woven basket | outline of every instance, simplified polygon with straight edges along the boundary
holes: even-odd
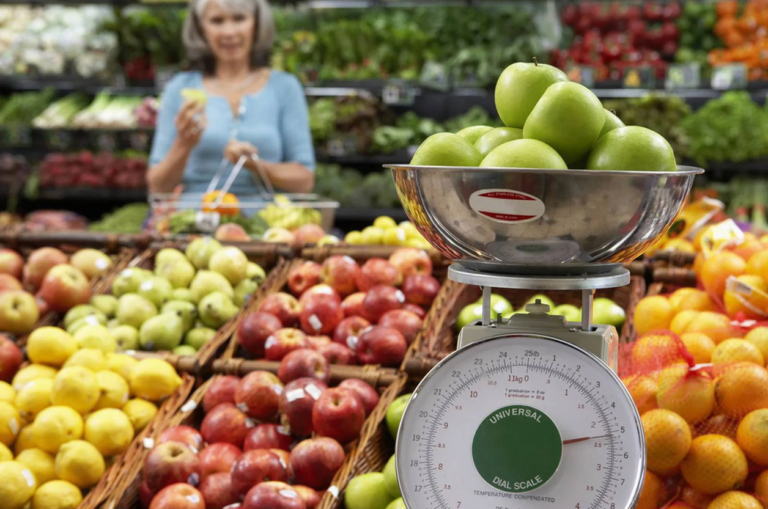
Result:
[[[126,248],[145,250],[153,240],[152,236],[145,234],[134,235],[128,234],[103,233],[83,231],[49,232],[30,232],[17,229],[0,231],[0,245],[4,245],[14,249],[21,248],[27,248],[34,249],[42,247],[54,246],[66,252],[72,252],[77,249],[88,248],[95,248],[111,254],[118,253]]]

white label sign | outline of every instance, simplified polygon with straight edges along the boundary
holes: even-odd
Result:
[[[523,223],[533,221],[544,215],[545,209],[543,202],[534,196],[514,190],[500,189],[487,189],[474,192],[470,197],[469,204],[472,209],[479,214],[493,221],[508,224]]]

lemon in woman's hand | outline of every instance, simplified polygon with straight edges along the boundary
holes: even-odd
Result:
[[[71,408],[64,406],[52,406],[42,411],[34,421],[32,438],[37,447],[49,453],[56,454],[62,445],[71,441],[78,440],[82,437],[84,425],[81,415]]]
[[[80,489],[70,482],[59,480],[55,480],[46,483],[39,487],[35,493],[32,500],[32,509],[77,509],[82,501],[82,494]]]
[[[103,456],[94,445],[82,440],[77,440],[63,444],[55,458],[55,470],[58,478],[69,482],[83,489],[89,488],[98,483],[106,468]]]
[[[0,463],[0,498],[3,509],[22,509],[32,497],[35,491],[37,485],[33,474],[28,467],[23,464],[16,461],[8,461]]]
[[[53,405],[60,405],[67,406],[74,409],[82,414],[89,412],[95,406],[99,399],[100,393],[97,380],[95,374],[90,370],[86,368],[77,366],[63,368],[54,378],[53,389],[51,396],[51,401]]]

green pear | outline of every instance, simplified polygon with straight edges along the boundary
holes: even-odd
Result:
[[[118,303],[118,299],[112,295],[97,295],[92,298],[90,304],[109,318],[113,318],[116,312]]]
[[[141,326],[139,334],[139,341],[142,349],[158,351],[161,350],[171,350],[176,347],[181,343],[183,336],[183,320],[175,313],[167,313],[158,315],[148,319]]]
[[[523,138],[522,129],[505,127],[492,129],[483,134],[475,143],[475,147],[480,153],[482,157],[486,156],[494,149],[505,142],[517,140]]]
[[[94,306],[86,304],[81,304],[71,308],[66,314],[64,318],[64,328],[67,329],[74,323],[79,320],[88,316],[95,315],[100,315],[105,319],[103,323],[106,323],[106,316],[101,312],[97,310]]]
[[[217,329],[237,314],[239,308],[235,306],[230,297],[225,293],[216,291],[204,296],[200,301],[198,307],[198,311],[201,321],[208,327]]]
[[[216,335],[217,331],[213,329],[205,327],[195,327],[187,332],[184,339],[184,343],[198,350],[205,344],[211,341]]]
[[[120,321],[116,318],[111,318],[107,323],[107,328],[111,330],[121,325]]]
[[[175,288],[172,294],[171,300],[192,302],[192,295],[191,291],[187,288]]]
[[[407,508],[404,502],[403,498],[397,498],[388,505],[387,505],[385,509],[407,509]]]
[[[647,128],[636,126],[616,128],[598,140],[588,158],[586,168],[594,170],[646,171],[675,171],[677,167],[673,149],[664,137]]]
[[[242,307],[256,290],[259,286],[257,282],[251,279],[244,279],[234,288],[234,293],[233,303],[239,307]]]
[[[196,351],[192,346],[186,345],[180,345],[172,349],[172,354],[179,356],[190,356],[195,355]]]
[[[172,295],[173,289],[170,282],[158,276],[153,276],[141,283],[137,292],[136,293],[153,303],[156,307],[160,308],[162,305],[170,300]]]
[[[107,318],[103,314],[100,313],[96,314],[92,314],[78,320],[77,320],[68,327],[66,327],[66,331],[71,335],[73,335],[80,329],[85,326],[90,325],[107,325],[108,323]]]
[[[171,263],[166,263],[155,267],[155,274],[159,277],[168,280],[173,288],[188,288],[195,274],[195,268],[186,258],[175,261]]]
[[[175,313],[182,318],[184,332],[189,331],[193,326],[198,315],[196,306],[191,302],[171,300],[162,306],[161,314],[170,313]]]
[[[117,351],[122,351],[135,350],[139,348],[139,331],[135,328],[129,325],[120,325],[110,331],[116,342],[117,346]]]
[[[473,322],[482,318],[482,305],[478,303],[473,303],[463,307],[458,316],[457,315],[456,326],[457,330],[459,330]]]
[[[478,166],[482,158],[474,145],[462,137],[455,134],[447,133],[437,133],[427,138],[419,147],[415,153],[410,163],[414,165],[437,166]]]
[[[207,269],[209,261],[214,252],[215,252],[222,247],[218,241],[211,237],[200,237],[193,240],[186,248],[185,253],[190,262],[199,270]]]
[[[105,354],[117,351],[117,344],[115,339],[108,328],[103,325],[85,325],[75,332],[73,337],[81,350],[87,348],[100,350]]]
[[[248,260],[244,253],[237,247],[228,246],[217,250],[211,257],[208,265],[210,270],[222,274],[234,286],[247,277],[247,268]]]
[[[466,139],[470,144],[475,144],[477,139],[479,138],[488,131],[493,128],[489,126],[479,125],[465,128],[457,132],[456,135]]]
[[[498,78],[495,90],[495,105],[502,122],[508,127],[518,128],[522,129],[531,113],[543,95],[551,85],[568,81],[566,74],[555,67],[545,64],[518,62],[507,67]]]
[[[540,141],[529,139],[523,139],[503,143],[490,152],[481,162],[481,167],[518,168],[563,169],[567,169],[566,164],[557,152],[551,147]]]
[[[624,123],[611,111],[604,109],[605,121],[603,127],[598,136],[598,140],[604,135],[609,132],[613,130],[621,127],[625,127]]]
[[[503,316],[513,311],[513,307],[510,301],[504,297],[500,295],[496,294],[491,294],[491,316],[493,320],[497,314],[501,314]],[[482,305],[482,296],[475,302]]]
[[[129,293],[136,293],[141,283],[150,277],[151,273],[143,269],[137,268],[129,268],[123,270],[114,280],[112,286],[112,292],[115,297],[120,297]]]
[[[247,267],[247,272],[246,277],[255,281],[260,285],[266,278],[266,274],[263,268],[257,264],[253,262],[248,262]]]
[[[155,257],[155,268],[170,263],[174,263],[182,260],[184,261],[188,261],[186,256],[180,251],[176,249],[170,248],[164,248],[157,253]]]
[[[191,284],[190,289],[193,303],[199,303],[203,297],[215,291],[222,292],[227,295],[230,299],[234,298],[234,291],[232,286],[226,278],[217,272],[206,270],[200,270],[196,275]]]
[[[571,82],[560,82],[552,85],[547,89],[528,117],[523,128],[524,137],[546,143],[558,152],[567,165],[573,165],[583,159],[590,151],[603,127],[605,120],[604,110],[599,100],[592,91],[580,84]]]
[[[377,472],[372,472],[359,475],[352,478],[348,483],[344,495],[344,501],[345,509],[385,509],[394,499],[387,490],[384,474]]]
[[[153,303],[137,294],[131,293],[122,296],[119,300],[116,316],[120,323],[125,325],[129,325],[137,329],[139,329],[145,321],[157,315],[157,308]]]
[[[566,304],[561,305],[557,306],[552,309],[549,314],[552,315],[557,315],[565,317],[567,322],[579,322],[581,319],[581,310],[574,305]]]
[[[393,497],[400,497],[401,493],[395,470],[395,455],[392,455],[382,471],[385,477],[385,482],[388,493]]]
[[[610,299],[606,298],[595,298],[593,304],[593,323],[611,325],[617,328],[622,326],[626,318],[626,314],[623,308]]]

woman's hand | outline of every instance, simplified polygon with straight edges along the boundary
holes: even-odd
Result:
[[[175,119],[175,125],[177,132],[177,143],[183,148],[188,151],[195,147],[199,142],[207,125],[207,121],[204,111],[204,105],[196,101],[185,101]]]
[[[224,155],[231,163],[235,164],[243,156],[249,157],[245,165],[249,168],[256,168],[256,161],[251,157],[258,155],[258,149],[251,144],[247,142],[231,139],[225,148]]]

